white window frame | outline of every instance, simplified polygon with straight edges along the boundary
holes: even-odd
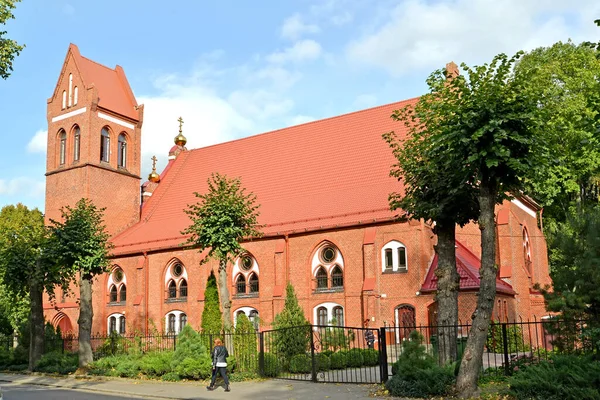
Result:
[[[318,305],[313,308],[313,324],[318,326],[318,308],[324,307],[327,311],[327,325],[332,327],[331,321],[334,317],[333,313],[333,309],[337,307],[341,307],[343,312],[344,320],[345,321],[347,316],[346,311],[344,306],[340,304],[332,302],[326,302]]]
[[[115,317],[116,319],[116,325],[115,329],[118,334],[120,335],[125,333],[126,332],[121,332],[121,319],[125,319],[125,324],[126,322],[126,318],[124,314],[122,313],[114,313],[110,315],[109,315],[107,319],[107,330],[110,335],[110,321],[111,317]]]
[[[185,314],[187,315],[188,314],[180,310],[173,310],[165,315],[165,332],[168,334],[172,332],[169,332],[169,316],[174,314],[175,318],[175,330],[174,334],[179,334],[181,331],[183,327],[180,326],[180,318],[181,314]],[[188,319],[188,323],[189,325],[189,321]]]
[[[392,249],[392,272],[408,272],[409,267],[408,262],[408,250],[404,244],[396,240],[392,240],[384,245],[381,251],[381,258],[382,272],[391,272],[386,269],[386,261],[385,254],[387,249]],[[400,268],[399,258],[398,253],[398,248],[404,248],[405,254],[405,268]]]

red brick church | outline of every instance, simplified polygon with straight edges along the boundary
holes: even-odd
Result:
[[[105,221],[114,245],[111,271],[95,280],[93,332],[178,331],[186,324],[200,328],[206,282],[211,270],[217,271],[217,261],[201,265],[199,251],[182,247],[186,239],[181,233],[191,222],[183,210],[197,200],[193,193],[206,191],[207,178],[214,172],[241,178],[243,186],[257,195],[264,236],[242,244],[246,251],[228,270],[233,314],[244,313],[267,330],[284,303],[286,283],[291,282],[311,324],[328,324],[334,318],[345,326],[360,326],[368,319],[371,326],[435,323],[436,258],[431,224],[424,221],[398,220],[388,205],[388,193],[401,190],[400,183],[388,175],[395,158],[382,137],[383,132],[406,129],[389,117],[394,110],[418,100],[411,99],[197,149],[186,149],[185,132],[173,130],[175,145],[159,157],[168,157],[168,164],[161,173],[153,171],[145,183],[140,173],[144,107],[138,105],[121,66],[110,68],[81,56],[76,45],[70,45],[56,87],[47,104],[48,130],[45,219],[60,218],[59,208],[86,197],[105,209]],[[546,313],[542,296],[532,288],[534,283],[550,283],[546,244],[540,227],[541,207],[525,196],[497,206],[498,274],[495,319],[539,318]],[[460,318],[466,322],[474,310],[479,283],[480,243],[478,227],[473,224],[457,230],[457,264],[460,275]],[[46,318],[64,331],[77,330],[78,299],[58,293],[56,301],[45,303]]]

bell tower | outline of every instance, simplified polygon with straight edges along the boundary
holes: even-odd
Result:
[[[60,208],[67,205],[72,206],[82,197],[92,200],[97,207],[105,208],[105,223],[110,234],[115,235],[139,220],[140,205],[141,133],[143,118],[143,105],[138,105],[122,68],[118,65],[113,69],[81,56],[76,45],[70,44],[53,96],[47,100],[48,139],[47,145],[46,190],[45,215],[47,221],[60,218]]]

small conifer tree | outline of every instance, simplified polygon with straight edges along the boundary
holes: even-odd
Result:
[[[286,290],[286,298],[284,308],[275,318],[274,325],[274,329],[277,330],[275,337],[275,346],[279,356],[283,358],[285,366],[293,356],[299,354],[303,354],[308,351],[311,329],[309,322],[306,318],[303,310],[299,305],[293,286],[288,283]]]
[[[205,291],[204,308],[202,315],[201,326],[202,332],[206,334],[217,334],[221,333],[223,325],[222,320],[222,316],[219,304],[219,296],[215,274],[211,270],[207,283]]]
[[[234,353],[237,363],[237,369],[241,372],[255,372],[257,367],[257,336],[255,328],[253,324],[244,313],[240,313],[236,318],[236,322],[234,340]]]

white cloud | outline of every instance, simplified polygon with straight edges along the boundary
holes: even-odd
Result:
[[[297,42],[292,46],[282,51],[273,53],[266,57],[269,62],[280,64],[288,62],[299,62],[317,59],[322,53],[322,48],[320,44],[313,40],[302,40]]]
[[[311,34],[318,33],[320,30],[317,25],[304,23],[300,14],[297,13],[287,18],[284,22],[281,29],[281,36],[286,39],[295,40],[305,34]]]
[[[342,13],[334,15],[331,17],[331,21],[334,25],[339,26],[345,25],[353,21],[353,16],[350,12],[346,11],[342,12]]]
[[[19,177],[7,180],[0,178],[0,195],[5,196],[12,196],[16,195],[26,197],[31,197],[36,198],[43,197],[45,193],[45,181],[41,181],[26,177]]]
[[[32,153],[45,153],[47,149],[47,130],[40,129],[36,132],[27,145],[27,152]]]
[[[593,0],[581,0],[577,2],[566,2],[557,0],[537,1],[507,0],[463,0],[430,2],[425,0],[408,0],[399,4],[391,11],[389,19],[383,24],[379,25],[361,38],[349,44],[345,52],[350,60],[359,64],[371,64],[382,68],[394,75],[400,75],[414,70],[439,68],[451,61],[473,63],[487,62],[496,54],[502,52],[511,54],[521,49],[526,50],[542,45],[549,45],[558,40],[567,40],[569,31],[574,41],[597,37],[590,15],[598,15],[600,11],[600,2]]]

